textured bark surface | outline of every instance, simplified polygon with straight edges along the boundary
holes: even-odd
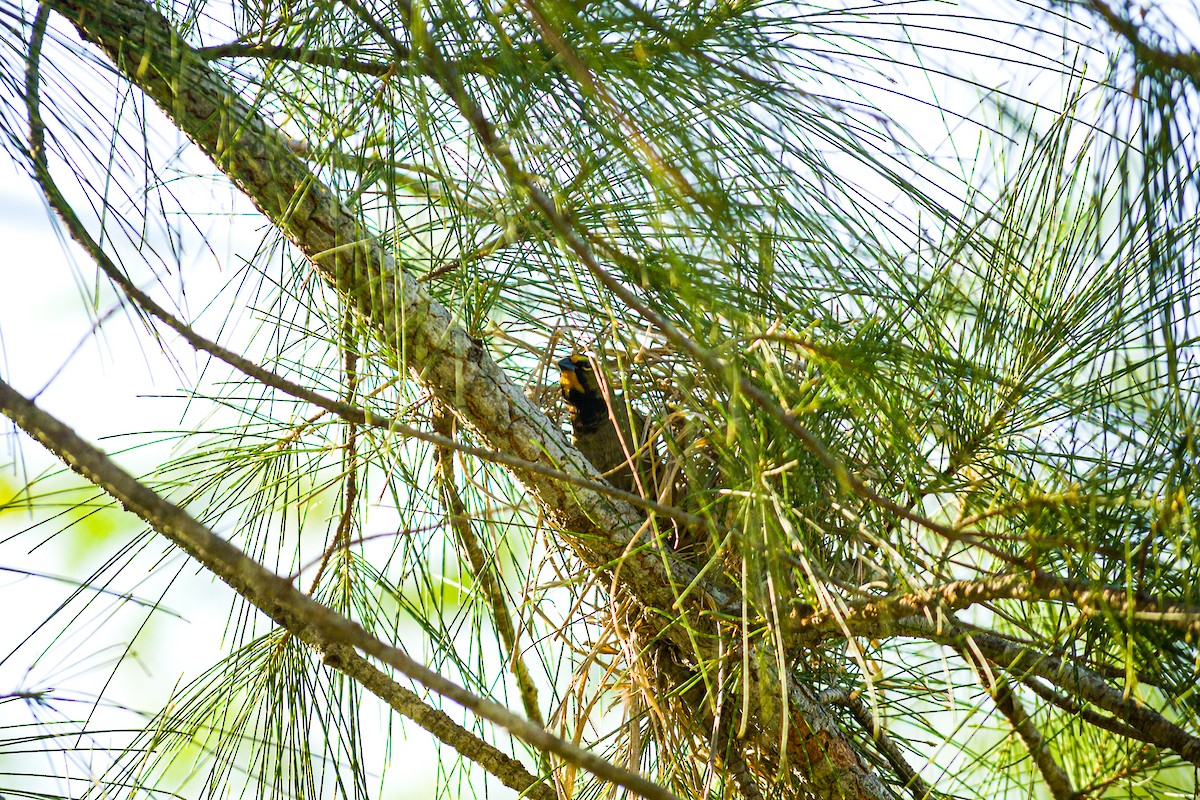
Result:
[[[333,288],[350,299],[372,332],[409,373],[493,449],[583,477],[596,474],[564,436],[500,369],[483,345],[453,323],[453,316],[397,265],[384,247],[290,149],[287,142],[181,39],[164,16],[138,0],[99,0],[95,2],[54,1],[51,5],[109,57],[125,77],[147,94],[311,261]],[[674,583],[658,553],[626,554],[626,545],[645,522],[632,506],[589,490],[576,488],[541,474],[513,470],[564,539],[591,568],[608,572],[619,561],[619,587],[648,609],[643,619],[649,633],[687,657],[698,650],[705,660],[717,659],[715,609],[736,610],[739,601],[709,584],[692,593],[682,609],[675,609]],[[827,707],[817,702],[808,688],[779,682],[776,655],[767,653],[752,659],[742,685],[749,703],[748,746],[763,758],[786,762],[802,775],[812,796],[879,799],[890,794],[847,740]],[[741,633],[726,629],[725,641],[738,643]],[[674,621],[687,613],[692,634]],[[740,694],[729,707],[742,708]],[[785,696],[791,708],[782,711]]]

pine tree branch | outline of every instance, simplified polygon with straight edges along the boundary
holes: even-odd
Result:
[[[1021,681],[1034,675],[1056,686],[1078,704],[1089,703],[1110,713],[1113,720],[1086,718],[1100,727],[1173,750],[1192,763],[1200,764],[1200,738],[1169,721],[1165,716],[1111,687],[1103,676],[1077,662],[1002,639],[995,635],[958,626],[949,612],[983,600],[1004,597],[1039,600],[1068,598],[1099,611],[1129,613],[1126,594],[1113,590],[1099,590],[1061,579],[1035,573],[1035,577],[1005,576],[983,581],[966,581],[879,602],[859,604],[837,614],[822,611],[791,623],[789,645],[818,642],[833,634],[883,637],[912,636],[961,649],[969,639],[971,648]],[[1169,615],[1156,609],[1148,614],[1158,621]],[[1190,628],[1194,618],[1190,616],[1182,622]]]
[[[406,677],[451,700],[542,751],[550,753],[644,797],[660,800],[679,800],[674,795],[640,775],[615,766],[572,743],[558,737],[492,701],[477,696],[408,657],[403,651],[374,637],[356,623],[312,599],[194,519],[184,509],[168,501],[124,471],[97,448],[81,439],[73,430],[40,409],[0,379],[0,411],[24,431],[47,448],[73,470],[117,500],[127,510],[144,520],[153,530],[166,537],[282,627],[320,652],[333,652],[335,662],[339,657],[336,647],[355,648],[391,666]]]
[[[1043,734],[1030,716],[1013,690],[1011,681],[1000,677],[992,688],[992,694],[997,707],[1008,720],[1024,743],[1055,800],[1072,800],[1075,794],[1067,774],[1054,757]]]
[[[1089,7],[1116,33],[1128,42],[1137,61],[1145,67],[1182,76],[1200,89],[1200,53],[1194,51],[1188,52],[1172,52],[1146,42],[1142,36],[1140,27],[1130,19],[1121,16],[1104,0],[1085,0],[1084,4]]]
[[[326,67],[353,73],[382,77],[394,74],[398,68],[396,62],[370,61],[343,55],[336,50],[320,48],[316,49],[299,46],[292,46],[264,43],[249,44],[240,42],[197,48],[196,53],[205,60],[216,60],[226,58],[248,58]]]
[[[958,650],[960,656],[971,665],[981,685],[992,697],[997,709],[1008,719],[1010,724],[1025,745],[1055,800],[1071,800],[1075,793],[1065,772],[1053,756],[1043,735],[1014,691],[1012,684],[1002,673],[996,673],[980,662],[968,646]]]
[[[1069,602],[1084,612],[1176,628],[1185,634],[1200,635],[1200,608],[1180,603],[1161,602],[1141,593],[1132,593],[1116,588],[1090,586],[1080,581],[1058,577],[1040,570],[1031,570],[1026,573],[999,575],[981,579],[957,581],[897,596],[850,604],[844,609],[803,614],[796,612],[785,620],[784,628],[789,648],[810,645],[833,636],[841,636],[870,627],[875,630],[886,628],[886,623],[917,615],[935,616],[940,613],[961,610],[977,604],[1006,599],[1034,602]]]
[[[1174,751],[1187,761],[1200,766],[1200,739],[1169,720],[1161,713],[1109,685],[1102,676],[1074,661],[1007,641],[995,635],[967,630],[948,620],[932,622],[924,618],[909,617],[888,626],[888,633],[880,635],[915,637],[949,646],[957,650],[966,647],[1012,675],[1018,681],[1028,676],[1036,676],[1076,699],[1097,706],[1140,732],[1142,740]]]
[[[1094,710],[1071,697],[1064,695],[1043,684],[1040,680],[1026,675],[1020,682],[1039,697],[1058,708],[1090,724],[1122,737],[1145,741],[1138,730],[1116,719],[1096,713]]]
[[[908,762],[898,745],[876,721],[870,711],[860,697],[848,696],[843,704],[848,708],[858,724],[871,736],[876,748],[891,766],[899,778],[904,789],[910,793],[914,800],[925,800],[932,796],[932,788]]]

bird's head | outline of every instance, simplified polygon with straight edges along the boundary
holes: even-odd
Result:
[[[560,385],[563,397],[569,405],[576,407],[593,404],[597,401],[603,404],[603,396],[593,367],[586,355],[574,354],[559,361],[558,366],[560,370]]]

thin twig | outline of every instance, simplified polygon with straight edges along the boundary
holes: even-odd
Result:
[[[397,68],[395,62],[368,61],[342,55],[331,49],[315,49],[303,47],[262,43],[254,44],[231,43],[215,46],[196,48],[197,54],[208,61],[226,58],[250,58],[328,67],[349,72],[381,77],[393,74]]]
[[[357,449],[358,423],[347,422],[343,454],[344,472],[344,482],[342,502],[342,510],[333,540],[324,553],[311,584],[310,594],[315,593],[329,560],[337,549],[348,549],[351,541],[351,531],[355,517],[354,512],[358,497],[358,462]],[[353,335],[354,329],[351,317],[347,313],[343,320],[342,339],[345,379],[344,403],[352,403],[356,395],[358,383],[357,350]]]

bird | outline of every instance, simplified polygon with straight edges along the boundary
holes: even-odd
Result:
[[[624,491],[641,494],[650,487],[639,486],[651,464],[651,447],[647,442],[645,418],[627,404],[621,394],[605,393],[589,358],[581,354],[573,354],[559,361],[561,393],[568,407],[574,444],[613,486]]]
[[[595,368],[587,355],[575,354],[559,361],[561,394],[568,407],[574,444],[612,486],[668,506],[675,506],[687,512],[688,487],[694,480],[708,487],[717,477],[707,439],[679,424],[653,430],[643,415],[631,407],[622,394],[607,391],[598,378]],[[705,526],[695,527],[673,519],[659,521],[665,536],[664,543],[676,554],[699,565],[708,557],[709,532]],[[665,439],[669,436],[676,442],[673,448]],[[679,434],[686,434],[686,441],[678,441]],[[665,445],[666,454],[660,452],[660,445]]]

